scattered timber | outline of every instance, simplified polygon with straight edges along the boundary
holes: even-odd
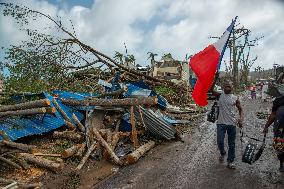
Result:
[[[21,169],[21,166],[10,160],[1,156],[0,157],[0,161],[4,162],[9,165],[10,165],[18,169]]]
[[[38,100],[22,103],[21,103],[13,105],[6,105],[0,106],[0,112],[10,111],[19,110],[23,110],[36,108],[50,106],[50,101],[47,99],[40,99],[42,100]]]
[[[63,155],[59,154],[55,154],[45,153],[37,152],[32,154],[35,156],[43,156],[56,157],[60,157]]]
[[[83,137],[81,137],[83,136],[79,134],[72,131],[64,131],[62,132],[54,131],[53,136],[55,138],[62,138],[69,139],[76,142],[79,141],[81,141]]]
[[[52,114],[55,113],[55,109],[53,108],[45,108],[44,107],[40,108],[28,109],[22,110],[8,111],[4,112],[0,112],[0,117],[11,116],[29,115],[42,114],[48,113]]]
[[[73,145],[73,146],[65,150],[64,151],[62,154],[62,158],[67,158],[72,156],[76,153],[77,153],[81,146],[81,144],[76,144],[78,145]]]
[[[81,100],[65,99],[61,99],[62,103],[72,106],[129,106],[144,105],[148,105],[153,106],[151,105],[156,105],[158,101],[157,97],[142,97],[138,98],[133,98],[115,99],[101,99],[85,100]]]
[[[89,157],[91,153],[95,150],[97,146],[96,142],[95,142],[93,143],[92,143],[88,149],[88,150],[82,159],[80,163],[76,168],[76,170],[80,170],[83,166]]]
[[[31,154],[25,153],[19,153],[20,158],[21,157],[28,162],[31,163],[35,164],[41,167],[46,168],[55,172],[56,172],[63,169],[64,165],[63,163],[57,163],[50,160],[44,159],[45,158],[36,157]]]
[[[137,132],[135,124],[135,121],[134,108],[135,107],[131,106],[130,111],[130,121],[132,129],[131,132],[131,140],[133,143],[135,148],[137,148],[139,146],[139,142],[137,136]]]
[[[75,155],[76,156],[77,156],[81,157],[83,154],[85,150],[86,144],[87,143],[83,143],[81,144],[79,149]]]
[[[94,128],[93,131],[94,129],[94,133],[98,142],[104,147],[111,157],[116,164],[121,165],[121,161],[120,160],[116,155],[108,143],[103,139],[98,130]]]
[[[59,111],[62,116],[66,121],[71,122],[69,123],[71,128],[75,128],[75,126],[72,121],[68,116],[66,113],[60,106],[54,98],[52,101],[57,110]],[[72,125],[74,126],[71,126]]]
[[[85,130],[84,126],[79,120],[75,114],[72,114],[72,117],[74,121],[75,121],[78,126],[78,127],[81,132],[85,132]]]
[[[74,124],[66,120],[64,120],[64,122],[66,126],[69,130],[74,130],[75,128]]]
[[[131,164],[137,162],[140,157],[142,156],[148,151],[155,146],[155,142],[153,141],[149,141],[149,142],[141,146],[136,150],[130,154],[126,156],[128,157],[126,158],[127,164]]]
[[[19,143],[14,142],[5,140],[3,140],[2,143],[3,144],[9,147],[15,148],[25,151],[30,152],[32,153],[36,151],[36,146],[32,145],[30,145]]]

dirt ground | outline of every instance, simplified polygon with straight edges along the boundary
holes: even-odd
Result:
[[[19,181],[25,183],[34,183],[41,182],[44,189],[60,189],[91,188],[102,180],[106,178],[115,172],[117,168],[110,162],[104,160],[98,161],[95,159],[90,157],[90,158],[84,166],[78,173],[73,171],[82,159],[80,158],[72,157],[64,160],[64,169],[57,172],[52,172],[48,170],[41,168],[33,166],[26,170],[22,169],[18,170],[7,166],[0,166],[0,178],[10,179]],[[60,154],[65,149],[72,146],[74,143],[68,140],[64,139],[53,139],[52,132],[41,136],[31,137],[24,138],[18,141],[19,142],[35,145],[39,148],[41,152],[45,153],[49,153]],[[46,156],[45,158],[55,161],[57,161],[57,158]]]
[[[218,160],[218,154],[216,142],[216,125],[203,121],[201,122],[192,135],[187,135],[184,137],[185,143],[179,142],[169,142],[159,146],[150,151],[147,156],[142,159],[136,164],[122,168],[115,174],[109,178],[101,182],[93,187],[98,189],[109,188],[121,188],[125,189],[130,188],[185,188],[219,189],[221,188],[228,189],[245,189],[243,188],[258,189],[262,188],[277,189],[284,188],[284,174],[278,172],[278,161],[274,151],[271,146],[272,140],[272,132],[271,128],[267,140],[267,144],[265,150],[259,160],[252,165],[246,164],[241,161],[242,152],[239,132],[237,132],[236,160],[237,170],[232,170],[228,169],[225,164],[220,164]],[[245,123],[244,130],[247,135],[253,136],[261,139],[262,135],[261,130],[266,120],[256,118],[256,111],[265,111],[271,107],[271,102],[263,103],[259,100],[242,99],[245,115]]]

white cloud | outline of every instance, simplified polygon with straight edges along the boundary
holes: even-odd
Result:
[[[43,0],[28,0],[24,1],[16,0],[17,3],[22,2],[27,6],[32,8],[54,16],[58,15],[63,19],[65,24],[69,24],[69,18],[73,23],[77,34],[81,40],[93,46],[97,49],[111,56],[117,51],[124,52],[124,48],[123,43],[125,42],[130,53],[135,55],[139,64],[145,65],[147,60],[147,52],[152,51],[160,55],[170,52],[176,59],[184,59],[186,53],[193,54],[201,50],[211,43],[216,42],[209,36],[220,36],[231,22],[231,19],[238,15],[241,24],[250,29],[255,36],[266,36],[259,43],[257,47],[252,48],[252,56],[258,55],[259,58],[255,66],[259,65],[265,68],[270,68],[274,62],[281,64],[284,57],[284,53],[281,52],[284,47],[284,38],[282,34],[284,30],[284,25],[281,20],[284,16],[284,11],[283,6],[280,1],[274,0],[267,1],[263,0],[256,0],[248,1],[238,0],[234,1],[228,0],[218,0],[214,1],[208,0],[128,0],[96,0],[91,7],[76,6],[69,8],[60,9],[59,5],[55,5]],[[0,39],[0,46],[18,42],[26,36],[15,29],[14,23],[10,19],[0,16],[0,34],[5,37]],[[46,23],[40,23],[40,27],[46,25]]]

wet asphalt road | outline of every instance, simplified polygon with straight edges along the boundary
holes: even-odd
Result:
[[[260,159],[252,165],[246,164],[241,162],[241,144],[239,138],[239,131],[237,136],[236,153],[236,160],[237,170],[231,170],[226,168],[226,164],[220,164],[218,161],[218,154],[216,142],[216,125],[203,121],[199,125],[191,136],[184,136],[185,143],[179,142],[172,142],[164,143],[151,150],[148,154],[137,163],[133,165],[122,168],[120,168],[118,172],[108,179],[103,181],[94,188],[121,188],[125,189],[130,188],[139,188],[143,189],[158,188],[182,188],[223,189],[243,189],[247,188],[252,189],[258,189],[262,188],[277,189],[284,189],[284,174],[278,173],[278,160],[271,146],[272,137],[271,128],[267,141],[267,146]],[[271,106],[270,103],[261,103],[260,100],[252,101],[247,99],[242,101],[244,107],[245,117],[245,131],[248,135],[261,138],[261,128],[264,124],[265,120],[256,119],[255,112],[265,110]]]

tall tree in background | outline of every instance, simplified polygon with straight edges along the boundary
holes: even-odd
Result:
[[[150,59],[151,63],[151,64],[152,69],[155,65],[155,56],[157,56],[159,55],[151,52],[146,53],[150,55],[149,56],[147,59]]]
[[[239,72],[240,67],[245,72],[247,72],[247,69],[250,69],[252,64],[256,61],[256,57],[250,61],[250,51],[251,51],[250,47],[258,45],[258,41],[263,38],[263,36],[259,37],[254,37],[252,40],[252,34],[251,30],[248,29],[243,26],[241,27],[235,27],[231,37],[230,38],[228,42],[228,47],[230,50],[230,62],[232,70],[232,79],[235,87],[238,88],[240,83],[240,79],[239,76],[241,75]],[[244,72],[243,77],[247,77],[246,78],[242,78],[242,80],[247,81],[248,74]],[[243,59],[245,55],[246,59]]]
[[[250,46],[248,50],[246,57],[244,53],[243,52],[243,56],[241,60],[240,77],[240,82],[246,86],[250,85],[249,84],[249,81],[248,81],[250,70],[253,64],[254,64],[258,57],[256,56],[255,58],[251,59],[250,58],[250,49],[251,51]]]
[[[125,56],[121,53],[117,51],[115,53],[114,59],[119,61],[121,65],[122,63],[123,65],[123,56]]]

